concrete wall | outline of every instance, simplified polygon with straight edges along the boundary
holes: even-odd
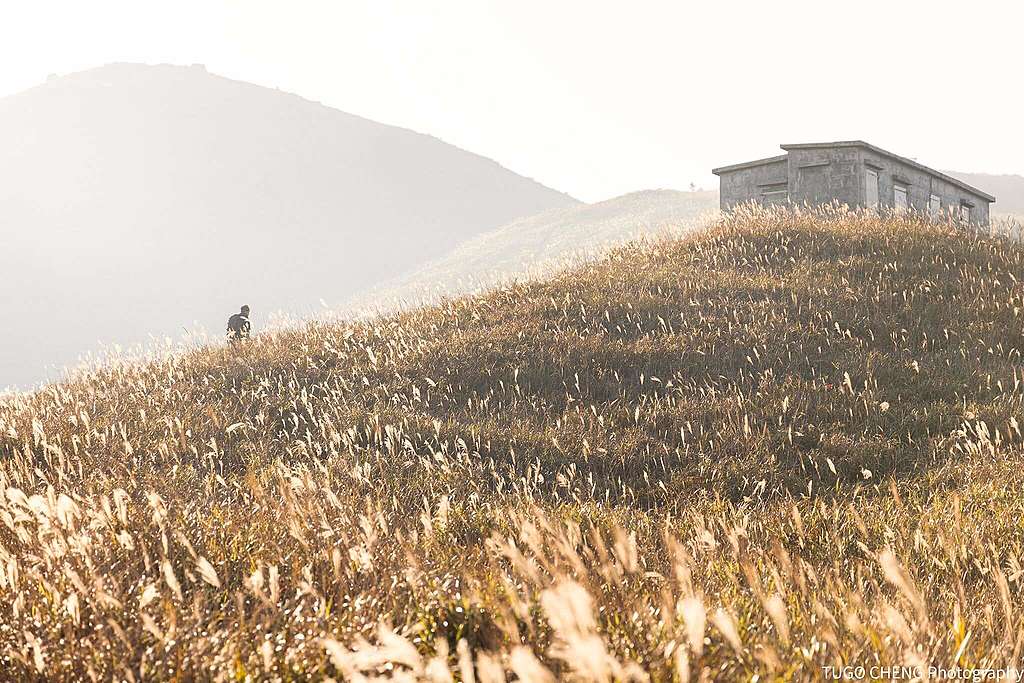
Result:
[[[722,209],[730,209],[738,204],[752,200],[760,201],[764,203],[774,203],[770,201],[765,202],[762,196],[763,189],[787,184],[787,160],[783,159],[755,166],[722,173],[720,177],[720,202]],[[770,198],[778,198],[781,196],[773,194]],[[780,198],[785,201],[785,194]]]
[[[946,213],[951,210],[959,211],[961,201],[966,201],[972,204],[972,222],[984,225],[989,222],[989,203],[949,182],[887,156],[879,155],[869,150],[857,150],[861,157],[860,181],[863,195],[863,188],[866,181],[866,172],[869,167],[877,170],[879,179],[879,201],[881,206],[892,208],[894,200],[894,184],[901,181],[907,185],[909,205],[916,211],[927,213],[930,195],[935,194],[942,199],[942,212]],[[855,206],[863,205],[863,199]]]
[[[863,184],[860,171],[861,164],[860,151],[856,148],[822,148],[812,149],[790,150],[788,156],[788,173],[791,202],[798,204],[818,205],[834,201],[852,206],[863,205]]]

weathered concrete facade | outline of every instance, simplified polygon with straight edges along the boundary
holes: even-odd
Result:
[[[914,210],[936,216],[952,214],[962,221],[980,225],[989,224],[989,204],[996,199],[984,192],[944,174],[861,141],[782,145],[785,155],[712,169],[720,178],[720,199],[722,209],[728,209],[742,203],[752,201],[764,204],[788,203],[818,205],[835,202],[853,207],[860,207]]]

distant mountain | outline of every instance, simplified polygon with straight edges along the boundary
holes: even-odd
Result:
[[[634,238],[668,232],[680,233],[695,228],[700,217],[718,210],[718,192],[685,192],[670,190],[651,190],[632,193],[594,204],[582,204],[551,210],[513,221],[507,225],[469,239],[449,253],[405,275],[394,279],[377,288],[368,296],[357,297],[352,305],[356,307],[378,307],[385,310],[403,304],[424,303],[493,285],[509,279],[547,274],[572,260],[593,255]]]
[[[332,305],[364,288],[396,276],[441,255],[463,241],[523,216],[578,204],[574,199],[509,171],[494,162],[425,135],[367,120],[279,91],[210,75],[204,68],[118,64],[53,79],[33,89],[0,100],[0,269],[7,287],[0,297],[0,387],[40,380],[45,366],[63,366],[100,342],[134,343],[151,334],[177,336],[196,322],[219,334],[226,318],[243,303],[251,304],[258,327],[269,311],[311,312],[323,298]]]
[[[1024,176],[1018,175],[1002,175],[978,173],[947,172],[952,176],[976,187],[996,197],[996,201],[992,207],[992,213],[997,214],[1024,214]]]

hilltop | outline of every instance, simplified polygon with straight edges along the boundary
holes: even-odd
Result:
[[[505,670],[524,680],[687,679],[820,678],[823,667],[855,662],[995,666],[1016,662],[1021,631],[1022,480],[1020,291],[1024,249],[909,216],[882,218],[836,210],[823,213],[734,213],[701,234],[618,249],[606,258],[542,281],[523,283],[355,325],[313,323],[303,330],[262,335],[243,347],[216,346],[143,365],[124,363],[0,403],[0,624],[0,657],[15,675],[70,679],[91,668],[98,676],[159,680],[200,675],[309,678],[366,676],[496,680]]]
[[[665,236],[698,229],[701,217],[709,217],[718,211],[718,196],[716,192],[686,192],[670,190],[646,190],[632,193],[604,201],[555,209],[520,219],[467,240],[443,256],[356,298],[365,305],[384,307],[390,302],[431,303],[444,296],[453,296],[489,288],[515,280],[550,275],[574,263],[599,256],[610,248],[637,239]]]
[[[227,316],[244,303],[251,304],[260,325],[276,310],[300,316],[340,302],[360,291],[443,255],[460,242],[521,217],[577,204],[572,198],[511,172],[495,162],[418,133],[368,120],[280,91],[216,76],[199,67],[115,64],[58,78],[0,101],[0,219],[4,227],[4,249],[0,251],[0,269],[23,295],[3,298],[0,314],[6,322],[0,354],[0,387],[42,380],[45,368],[73,363],[79,353],[96,349],[98,342],[132,344],[154,337],[175,337],[197,325],[219,336]]]

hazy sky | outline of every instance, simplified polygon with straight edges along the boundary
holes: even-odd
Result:
[[[0,34],[0,96],[41,83],[49,73],[65,74],[114,61],[204,63],[211,72],[296,93],[355,114],[431,134],[588,201],[645,188],[713,184],[710,167],[778,153],[778,143],[860,138],[939,168],[1024,174],[1022,107],[1024,3],[1000,2],[741,2],[459,1],[172,1],[4,2]]]

